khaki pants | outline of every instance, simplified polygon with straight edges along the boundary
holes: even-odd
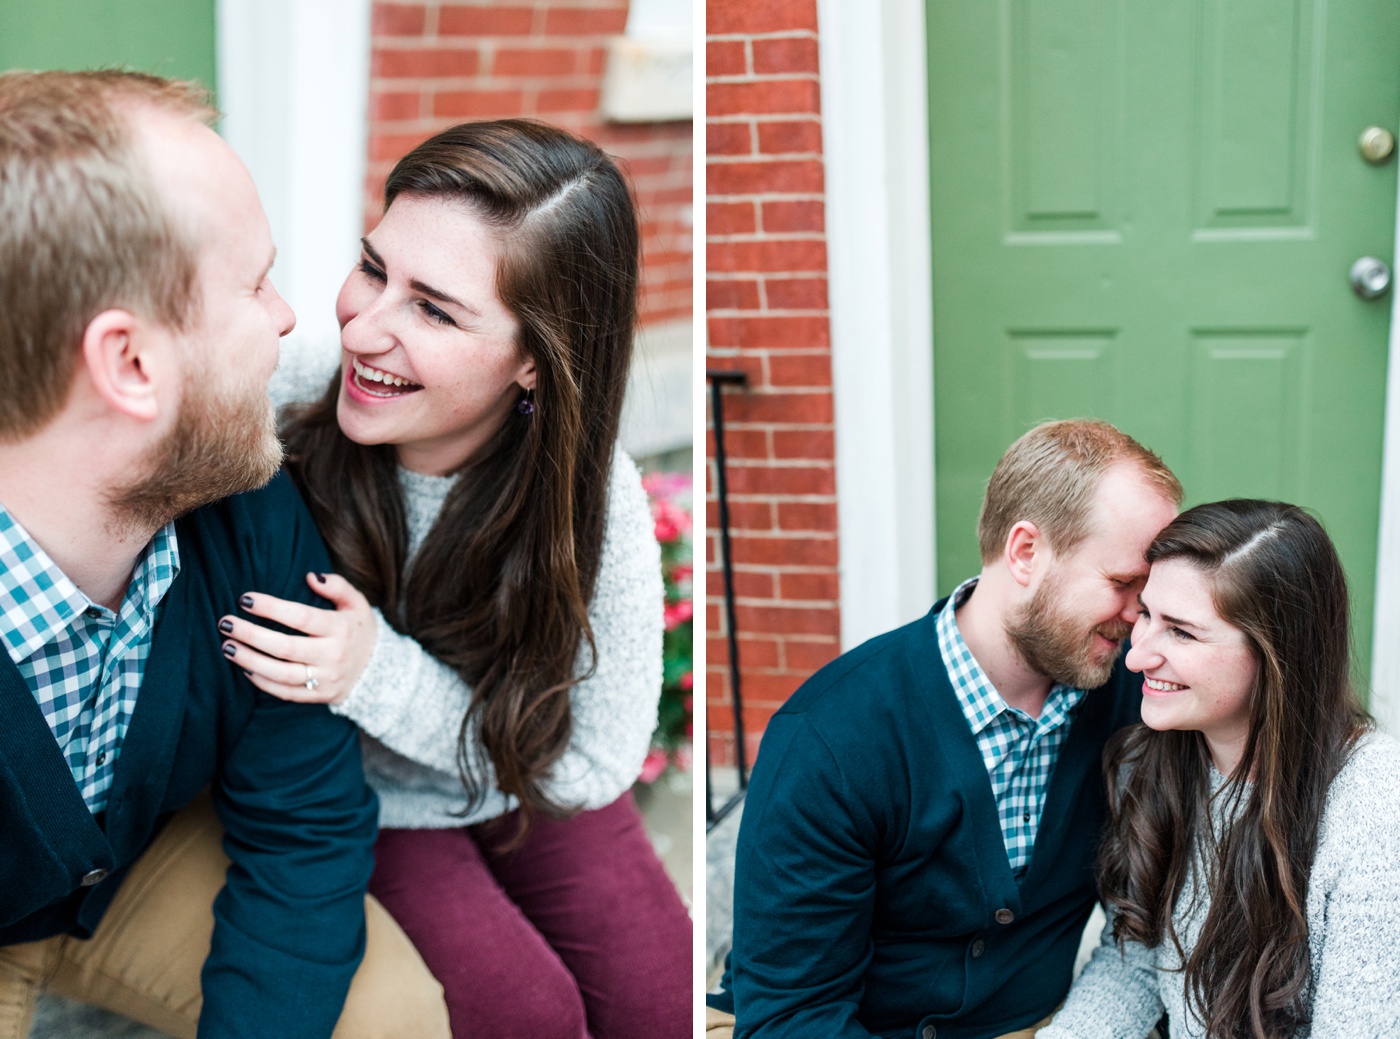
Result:
[[[735,1017],[707,1006],[705,1039],[732,1039],[734,1029]],[[1030,1028],[1019,1030],[1001,1037],[999,1039],[1033,1039],[1038,1031],[1050,1023],[1050,1016]]]
[[[222,830],[207,793],[176,814],[128,874],[92,939],[84,940],[63,936],[0,948],[0,1039],[27,1039],[39,990],[46,990],[116,1012],[181,1039],[195,1039],[201,1005],[200,972],[210,947],[213,924],[212,903],[223,885],[228,861],[221,848]],[[451,1039],[442,990],[400,928],[373,898],[366,897],[367,947],[333,1036],[340,1039]]]

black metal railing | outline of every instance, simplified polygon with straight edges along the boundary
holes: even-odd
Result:
[[[723,592],[727,633],[730,688],[738,782],[737,790],[719,808],[715,808],[711,778],[708,722],[706,740],[706,788],[707,830],[712,828],[734,809],[743,798],[748,779],[746,761],[735,606],[735,596],[731,552],[723,414],[723,389],[724,385],[743,386],[748,381],[744,372],[735,370],[707,370],[706,377],[710,384],[712,405],[712,426],[714,431],[716,483]]]

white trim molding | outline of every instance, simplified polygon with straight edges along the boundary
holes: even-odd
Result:
[[[926,43],[923,0],[883,0],[878,5],[818,0],[818,14],[834,399],[840,566],[841,643],[844,649],[924,614],[933,602],[936,584],[934,533],[934,448]]]
[[[1381,499],[1373,637],[1370,710],[1382,728],[1393,734],[1400,735],[1400,291],[1392,287]],[[1392,251],[1392,267],[1400,263],[1400,187],[1398,183],[1395,245]]]
[[[635,459],[686,449],[694,443],[693,370],[694,345],[693,321],[684,319],[639,328],[636,336],[628,386],[622,410],[619,438],[624,450]]]
[[[252,171],[279,250],[272,280],[297,314],[297,327],[283,342],[284,357],[303,352],[338,356],[339,332],[334,314],[334,298],[358,254],[363,225],[368,116],[371,0],[216,0],[218,99],[224,116],[219,130]]]

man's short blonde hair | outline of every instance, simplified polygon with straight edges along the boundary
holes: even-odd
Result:
[[[1182,486],[1159,456],[1107,422],[1088,418],[1046,422],[1028,431],[1005,451],[989,481],[978,522],[978,537],[983,564],[999,558],[1011,530],[1020,521],[1033,522],[1057,553],[1071,552],[1088,534],[1094,495],[1103,474],[1116,463],[1134,465],[1146,480],[1179,508],[1183,498]]]
[[[109,308],[124,308],[175,329],[186,329],[198,316],[197,276],[199,251],[195,236],[165,206],[138,148],[129,115],[145,106],[212,124],[216,115],[200,85],[136,73],[109,70],[88,72],[15,72],[0,74],[0,360],[6,372],[0,383],[0,440],[18,440],[42,428],[60,409],[71,387],[84,329],[96,315]]]

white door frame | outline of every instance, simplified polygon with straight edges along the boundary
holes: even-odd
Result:
[[[312,352],[338,357],[339,335],[333,305],[341,284],[358,256],[363,224],[368,123],[371,0],[216,0],[217,94],[224,116],[219,130],[251,170],[270,221],[278,254],[272,279],[297,314],[297,328],[283,341],[284,361],[289,353]]]
[[[930,281],[927,74],[923,0],[884,0],[877,6],[839,0],[817,0],[825,177],[840,562],[841,643],[844,649],[926,613],[932,603],[936,584],[934,539],[932,316]]]
[[[840,0],[818,0],[833,368],[843,649],[919,615],[932,603],[935,586],[934,443],[929,188],[928,67],[924,0],[881,0],[877,11]],[[1400,293],[1393,288],[1373,642],[1371,711],[1386,729],[1400,734]],[[1392,262],[1400,260],[1400,188]]]
[[[1386,394],[1384,446],[1372,657],[1370,709],[1383,729],[1394,734],[1400,734],[1400,292],[1392,285],[1388,372]],[[1400,184],[1397,184],[1397,225],[1390,261],[1393,268],[1400,257]]]

